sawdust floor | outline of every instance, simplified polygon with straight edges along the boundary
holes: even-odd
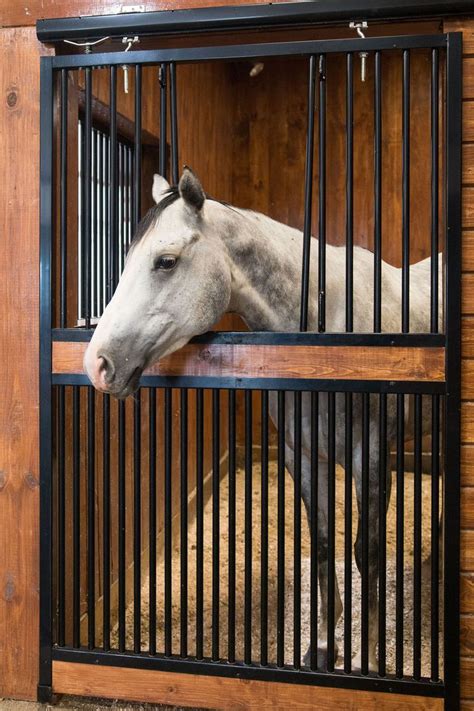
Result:
[[[404,601],[404,667],[406,675],[411,673],[413,660],[413,474],[406,474],[405,482]],[[268,596],[268,661],[276,663],[277,553],[277,462],[271,461],[269,469]],[[423,476],[422,497],[423,520],[422,527],[422,675],[429,676],[431,604],[430,600],[431,492],[431,477]],[[252,659],[258,662],[260,653],[260,504],[260,466],[254,463],[252,497]],[[395,555],[396,533],[395,517],[397,492],[394,478],[387,520],[387,673],[394,673],[395,645]],[[293,533],[293,480],[287,472],[285,486],[286,508],[285,603],[285,662],[291,664],[293,660]],[[227,658],[228,582],[228,481],[225,477],[220,484],[220,569],[219,619],[220,657]],[[244,471],[240,468],[237,473],[236,560],[236,659],[243,659],[244,563]],[[211,656],[212,588],[212,499],[207,502],[204,512],[204,656]],[[301,581],[301,651],[303,656],[309,645],[310,586],[310,550],[308,526],[302,510]],[[195,585],[196,527],[191,506],[188,542],[189,583],[188,588],[188,654],[195,654]],[[344,593],[344,471],[338,467],[336,486],[336,569],[341,597]],[[180,555],[178,542],[173,551],[172,635],[173,653],[180,654]],[[352,617],[353,655],[357,651],[360,634],[360,576],[353,560],[352,581],[353,594]],[[164,650],[163,632],[164,626],[163,594],[164,564],[160,561],[157,567],[157,650]],[[149,603],[148,582],[145,578],[142,590],[141,625],[143,651],[148,648]],[[129,606],[126,617],[126,646],[133,649],[133,605]],[[336,640],[339,645],[338,668],[343,666],[343,632],[344,614],[336,627]],[[353,490],[353,540],[355,540],[357,514]],[[117,641],[117,628],[113,631],[113,641]]]

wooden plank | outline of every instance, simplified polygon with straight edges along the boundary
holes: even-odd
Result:
[[[474,141],[474,100],[467,100],[463,102],[463,141]]]
[[[474,271],[474,231],[470,230],[464,230],[462,237],[462,268],[464,272]]]
[[[463,487],[461,490],[461,527],[464,529],[474,529],[474,487]]]
[[[464,187],[462,193],[462,222],[463,228],[474,228],[474,187]]]
[[[462,150],[463,158],[462,175],[462,179],[464,184],[474,184],[474,144],[465,143]]]
[[[466,400],[474,399],[474,359],[467,359],[463,358],[462,363],[462,398]]]
[[[474,530],[461,530],[461,564],[460,568],[462,572],[470,572],[474,571]]]
[[[460,654],[464,656],[474,656],[474,615],[461,615],[460,624]]]
[[[474,99],[474,57],[468,57],[463,59],[463,99]]]
[[[463,486],[470,486],[474,487],[474,447],[469,445],[463,445],[461,449],[461,481]]]
[[[210,676],[131,669],[124,670],[120,668],[54,661],[53,666],[53,690],[58,693],[115,698],[175,706],[205,707],[219,709],[253,709],[257,708],[276,709],[315,709],[315,688],[311,686]],[[443,700],[424,697],[317,687],[317,709],[321,711],[337,708],[344,710],[367,709],[378,709],[381,705],[388,711],[402,708],[406,711],[443,709]]]
[[[462,317],[462,356],[466,358],[474,358],[474,317]]]
[[[460,577],[460,597],[461,613],[474,613],[474,574],[462,574]]]
[[[309,346],[211,345],[189,344],[183,348],[146,370],[145,374],[173,376],[241,377],[254,378],[357,379],[377,380],[442,381],[444,377],[444,348],[371,347],[347,346],[342,347],[324,346],[313,347]],[[83,358],[87,343],[75,342],[55,342],[53,346],[53,372],[59,374],[83,372]]]
[[[474,315],[474,273],[464,273],[462,276],[462,315]]]
[[[470,402],[463,402],[461,406],[461,438],[463,443],[474,444],[474,403]]]
[[[474,657],[461,657],[460,664],[460,683],[461,697],[464,699],[474,699]]]
[[[35,29],[0,29],[2,56],[0,64],[0,88],[3,104],[0,121],[1,152],[3,158],[0,169],[0,305],[2,316],[0,327],[0,352],[3,365],[0,377],[2,404],[0,408],[0,506],[2,523],[0,533],[0,696],[35,699],[38,673],[38,593],[39,469],[38,446],[39,429],[38,410],[38,337],[39,193],[39,126],[40,106],[39,83],[39,55],[46,53],[36,40]],[[12,279],[12,264],[16,273]],[[27,145],[28,159],[24,159]]]

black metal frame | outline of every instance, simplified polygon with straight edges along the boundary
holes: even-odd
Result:
[[[239,30],[299,26],[311,23],[323,24],[347,22],[353,20],[385,21],[425,17],[442,17],[473,14],[471,0],[379,0],[376,4],[361,0],[319,0],[310,2],[220,7],[183,10],[43,20],[37,21],[37,36],[41,42],[56,42],[66,39],[98,39],[106,36],[120,38],[127,34],[156,35],[179,33],[187,34],[220,30]]]
[[[435,333],[427,334],[299,334],[241,333],[209,334],[194,340],[201,343],[232,343],[298,345],[410,345],[446,347],[446,383],[285,379],[210,378],[145,376],[141,383],[146,387],[179,387],[247,389],[341,392],[383,393],[420,394],[446,395],[445,440],[446,464],[449,474],[445,482],[445,515],[449,523],[449,536],[445,528],[445,599],[450,601],[445,607],[445,679],[443,683],[423,679],[417,681],[373,675],[357,676],[340,672],[322,673],[232,663],[220,664],[216,660],[190,660],[140,654],[137,648],[134,655],[117,652],[53,647],[52,628],[52,386],[61,384],[82,385],[88,382],[85,375],[51,375],[51,342],[65,340],[90,340],[91,330],[52,329],[51,279],[53,214],[53,155],[53,77],[55,71],[83,67],[112,66],[112,72],[123,63],[123,52],[50,57],[41,59],[41,276],[40,311],[41,335],[40,362],[41,427],[40,432],[41,480],[40,595],[40,671],[39,696],[47,699],[52,687],[51,669],[52,659],[133,667],[315,684],[445,697],[446,708],[457,709],[459,694],[459,482],[460,400],[460,237],[461,36],[456,34],[432,36],[383,37],[363,40],[334,40],[257,45],[140,51],[128,55],[127,63],[134,65],[238,59],[260,57],[298,55],[312,56],[325,53],[418,48],[447,49],[447,73],[446,191],[447,273],[446,300],[448,317],[446,336]],[[307,325],[304,312],[301,325]]]

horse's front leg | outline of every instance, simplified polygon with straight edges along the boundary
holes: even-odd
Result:
[[[318,502],[317,535],[316,545],[317,549],[318,575],[320,591],[320,613],[318,627],[318,640],[316,654],[316,662],[318,669],[328,670],[328,586],[329,564],[334,565],[334,561],[328,561],[328,467],[326,461],[320,460],[318,464]],[[301,482],[302,496],[306,510],[309,524],[310,524],[311,498],[311,469],[309,456],[302,452],[302,473]],[[342,604],[336,575],[334,573],[334,629],[342,613]],[[313,663],[311,645],[304,656],[304,664],[309,666]],[[334,657],[331,664],[336,664],[338,654],[338,647],[334,641]]]
[[[378,617],[378,587],[379,565],[379,488],[380,466],[378,456],[371,454],[369,463],[368,480],[368,511],[362,511],[362,472],[360,466],[356,466],[354,473],[358,510],[358,530],[354,549],[356,562],[361,578],[364,574],[364,558],[362,535],[362,516],[368,516],[367,535],[367,560],[366,569],[368,570],[366,583],[368,603],[368,625],[367,658],[363,661],[361,648],[353,661],[353,669],[367,670],[362,668],[367,665],[369,671],[377,671]],[[386,472],[386,508],[388,507],[391,487],[391,473],[389,463],[389,455],[387,451]],[[378,453],[378,445],[371,450]]]

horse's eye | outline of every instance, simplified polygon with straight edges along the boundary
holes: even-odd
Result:
[[[163,270],[168,271],[172,270],[175,266],[177,262],[177,257],[170,255],[162,255],[156,259],[154,266],[155,269]]]

